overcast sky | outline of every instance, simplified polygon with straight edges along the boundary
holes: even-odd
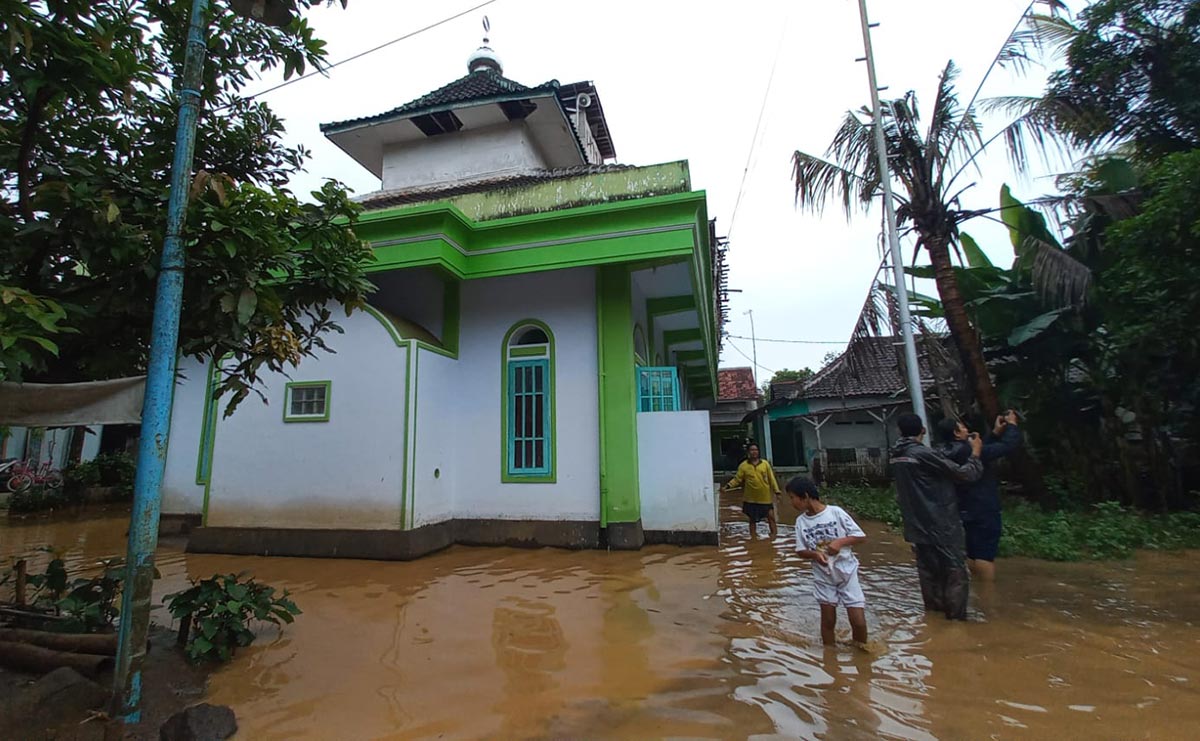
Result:
[[[678,0],[608,0],[603,3],[570,3],[559,0],[497,0],[485,8],[313,78],[268,94],[265,98],[285,120],[289,141],[302,143],[314,152],[306,173],[292,184],[302,194],[326,177],[338,178],[360,194],[378,189],[379,181],[320,135],[318,124],[384,112],[464,75],[466,57],[480,44],[482,16],[491,18],[491,45],[503,60],[505,76],[522,83],[595,81],[621,163],[643,165],[682,159],[689,160],[694,188],[707,190],[710,215],[730,238],[730,287],[743,292],[733,295],[722,366],[748,366],[753,353],[747,309],[753,311],[761,383],[779,368],[819,367],[825,353],[843,348],[878,265],[879,214],[855,217],[849,224],[836,206],[819,217],[794,209],[790,157],[795,149],[822,154],[847,110],[869,102],[866,78],[856,0],[701,2]],[[940,70],[952,58],[963,71],[958,84],[965,104],[1028,0],[874,0],[870,3],[879,76],[887,97],[916,89],[923,113],[929,113]],[[351,0],[348,9],[322,8],[309,14],[318,36],[327,41],[330,61],[340,60],[476,5],[470,0],[420,4],[383,0]],[[1054,189],[1044,171],[1020,178],[1011,172],[999,143],[971,178],[978,183],[964,205],[975,208],[995,206],[1001,183],[1011,183],[1018,197],[1031,198]],[[985,222],[966,226],[996,263],[1010,264],[1013,252],[1003,229]],[[1038,72],[1025,79],[1001,70],[990,77],[983,96],[1040,91]],[[752,140],[773,63],[776,68],[757,141]],[[749,153],[754,150],[732,231],[731,223]],[[829,341],[835,344],[785,344],[763,339]],[[986,121],[985,135],[1004,122]]]

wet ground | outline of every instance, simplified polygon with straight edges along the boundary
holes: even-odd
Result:
[[[178,542],[161,548],[156,596],[180,589],[187,578],[250,569],[258,579],[290,589],[304,614],[280,635],[273,629],[211,677],[207,700],[235,707],[244,739],[505,738],[879,738],[950,739],[1195,738],[1200,717],[1200,554],[1143,554],[1125,563],[1057,564],[1019,559],[1002,560],[995,589],[972,596],[976,622],[957,625],[923,614],[908,550],[896,535],[867,523],[871,541],[859,548],[872,640],[869,653],[845,644],[826,651],[820,644],[807,566],[791,555],[789,527],[776,543],[750,540],[733,502],[725,502],[721,549],[658,547],[632,552],[452,548],[413,563],[255,558],[184,554]],[[123,552],[124,520],[110,519],[0,527],[0,559],[44,543],[66,548],[69,561],[82,564]]]

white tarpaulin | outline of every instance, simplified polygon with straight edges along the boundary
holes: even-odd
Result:
[[[0,382],[0,425],[31,427],[57,427],[140,423],[144,390],[145,375],[111,380],[68,384],[44,384]]]

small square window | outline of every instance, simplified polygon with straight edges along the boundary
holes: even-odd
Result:
[[[329,406],[331,382],[327,381],[312,382],[288,383],[285,402],[284,417],[284,422],[323,422],[329,420]]]

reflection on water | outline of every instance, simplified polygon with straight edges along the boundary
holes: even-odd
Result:
[[[870,541],[859,549],[872,639],[870,650],[822,647],[805,564],[792,557],[786,526],[777,543],[747,541],[747,528],[728,501],[721,549],[650,548],[636,553],[455,548],[411,563],[184,555],[179,542],[165,542],[159,553],[159,595],[180,589],[189,578],[250,569],[257,578],[290,590],[305,613],[281,635],[272,629],[212,677],[207,701],[234,706],[245,739],[690,737],[695,738],[1188,738],[1200,718],[1200,579],[1193,554],[1146,554],[1122,564],[1057,564],[1004,560],[996,588],[973,597],[978,621],[963,625],[924,615],[906,546],[892,533],[869,527]],[[109,519],[0,527],[0,559],[43,545],[57,545],[71,565],[84,566],[124,551],[125,520]]]

